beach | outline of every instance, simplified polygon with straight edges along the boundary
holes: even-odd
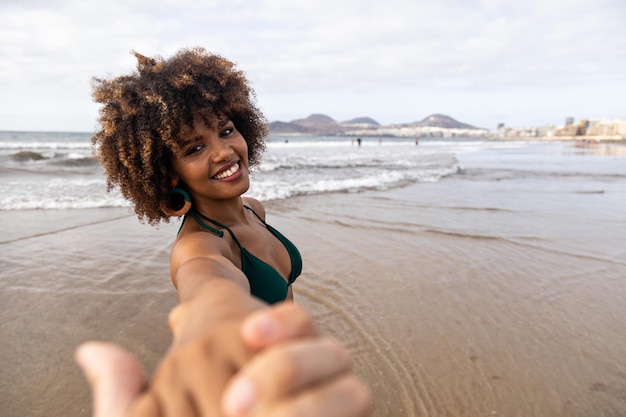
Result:
[[[304,272],[294,285],[295,301],[307,308],[323,331],[342,340],[354,355],[354,372],[371,385],[375,416],[477,416],[592,417],[626,415],[626,335],[622,321],[626,314],[626,166],[624,157],[550,143],[458,154],[459,169],[436,180],[405,183],[382,189],[341,190],[266,201],[267,221],[296,243],[304,258]],[[73,360],[74,348],[84,340],[97,339],[119,343],[138,355],[148,373],[152,372],[171,341],[166,319],[177,298],[168,276],[168,251],[180,222],[154,227],[143,224],[125,207],[0,211],[2,258],[0,272],[0,408],[3,416],[90,416],[91,399],[86,381]]]

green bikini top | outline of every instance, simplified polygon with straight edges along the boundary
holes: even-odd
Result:
[[[248,206],[244,206],[246,209],[250,210],[285,247],[289,255],[291,263],[291,272],[287,282],[282,275],[271,266],[255,256],[245,249],[240,243],[233,232],[226,226],[216,221],[205,216],[197,211],[192,209],[189,213],[199,225],[208,231],[217,235],[223,237],[224,232],[206,223],[207,222],[211,223],[219,228],[226,229],[240,250],[241,256],[242,271],[247,278],[249,282],[252,295],[265,301],[270,304],[283,301],[286,299],[289,287],[301,273],[302,267],[302,258],[296,246],[279,232],[269,225]]]

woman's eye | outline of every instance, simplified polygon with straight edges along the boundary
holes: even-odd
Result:
[[[231,135],[234,130],[234,128],[230,127],[223,129],[220,135],[221,137],[225,137]]]
[[[202,146],[200,145],[196,145],[191,147],[186,151],[185,155],[189,156],[198,152],[202,149]]]

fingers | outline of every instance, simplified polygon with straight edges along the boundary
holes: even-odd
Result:
[[[252,313],[244,322],[242,326],[242,337],[245,343],[253,349],[257,350],[262,349],[283,341],[299,338],[313,337],[319,334],[309,314],[302,308],[292,303],[284,303]]]
[[[220,416],[220,399],[225,383],[232,377],[234,370],[234,364],[227,358],[206,356],[205,346],[200,345],[187,348],[173,361],[168,362],[158,370],[151,391],[157,399],[164,417],[192,416]]]
[[[301,394],[287,401],[283,401],[265,414],[272,417],[290,417],[294,416],[305,417],[367,417],[370,413],[372,404],[370,392],[364,384],[353,375],[344,375],[328,384],[308,390]]]
[[[285,303],[252,313],[242,325],[242,338],[247,345],[256,350],[262,350],[228,385],[222,398],[222,407],[227,415],[233,417],[256,416],[294,416],[361,417],[368,415],[371,407],[370,393],[365,385],[349,373],[351,362],[349,353],[335,340],[321,338],[308,313],[294,303]]]
[[[240,321],[231,323],[223,323],[215,327],[215,337],[208,337],[194,343],[189,343],[171,349],[159,366],[149,389],[149,393],[158,406],[162,417],[200,416],[216,416],[221,415],[221,398],[223,390],[227,383],[237,371],[249,361],[252,353],[241,343],[240,328]]]
[[[343,346],[333,339],[327,338],[320,338],[293,342],[272,348],[259,354],[237,375],[227,388],[221,405],[229,416],[244,416],[252,410],[260,406],[265,408],[274,405],[308,387],[322,386],[348,372],[351,366],[350,356]]]
[[[144,375],[140,363],[128,352],[114,344],[99,342],[88,342],[80,345],[75,354],[75,359],[85,374],[91,386],[93,399],[94,417],[121,417],[125,414],[133,400],[138,396],[144,381]]]

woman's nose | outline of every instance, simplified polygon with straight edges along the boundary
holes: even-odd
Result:
[[[234,151],[231,146],[223,141],[218,141],[213,147],[212,159],[213,163],[226,161],[230,160],[232,155],[233,155]]]

